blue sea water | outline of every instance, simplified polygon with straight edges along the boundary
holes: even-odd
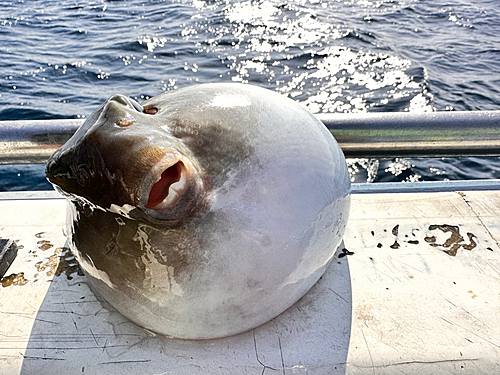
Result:
[[[0,0],[0,120],[70,118],[85,118],[100,104],[115,92],[127,95],[140,101],[163,92],[198,83],[228,81],[245,82],[275,90],[304,104],[313,112],[500,110],[500,8],[498,0],[265,0],[255,1],[215,0],[62,0]],[[403,181],[493,178],[500,178],[500,159],[496,157],[429,159],[357,159],[348,161],[354,181]],[[1,166],[0,171],[0,190],[47,189],[42,166]]]

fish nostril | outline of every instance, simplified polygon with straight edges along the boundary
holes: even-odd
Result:
[[[119,121],[115,124],[118,125],[120,127],[128,127],[134,124],[136,121],[132,119],[123,119]]]
[[[158,113],[158,109],[155,107],[150,106],[148,107],[144,107],[144,111],[145,113],[150,115],[154,115]]]

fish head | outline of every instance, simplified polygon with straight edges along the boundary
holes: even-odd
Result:
[[[77,131],[70,140],[55,152],[48,161],[46,169],[47,178],[57,190],[71,200],[88,202],[90,206],[118,213],[132,219],[144,220],[154,223],[183,219],[191,215],[201,204],[206,186],[202,169],[190,150],[177,138],[170,131],[168,115],[161,115],[161,108],[150,106],[144,107],[137,102],[122,95],[114,95],[96,110]]]

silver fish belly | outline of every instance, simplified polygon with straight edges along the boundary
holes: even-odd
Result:
[[[198,85],[159,95],[140,104],[124,96],[114,95],[92,114],[70,140],[48,160],[46,172],[49,180],[68,200],[68,240],[71,248],[92,287],[122,314],[140,326],[161,334],[186,339],[206,339],[233,335],[259,326],[283,312],[307,292],[325,271],[342,239],[348,218],[350,205],[350,180],[344,157],[336,141],[324,125],[299,104],[275,92],[249,85],[227,83]]]

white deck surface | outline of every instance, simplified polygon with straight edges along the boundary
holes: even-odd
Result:
[[[201,341],[185,341],[156,337],[135,326],[98,299],[85,284],[85,278],[76,274],[71,255],[65,248],[65,238],[62,232],[65,216],[65,201],[61,199],[0,200],[0,237],[16,239],[22,248],[6,276],[23,272],[25,281],[16,281],[22,285],[0,286],[0,374],[319,374],[500,374],[500,191],[410,194],[366,194],[353,196],[351,214],[344,242],[327,272],[306,296],[284,313],[270,322],[249,332],[225,339]],[[355,254],[338,257],[348,251]]]

